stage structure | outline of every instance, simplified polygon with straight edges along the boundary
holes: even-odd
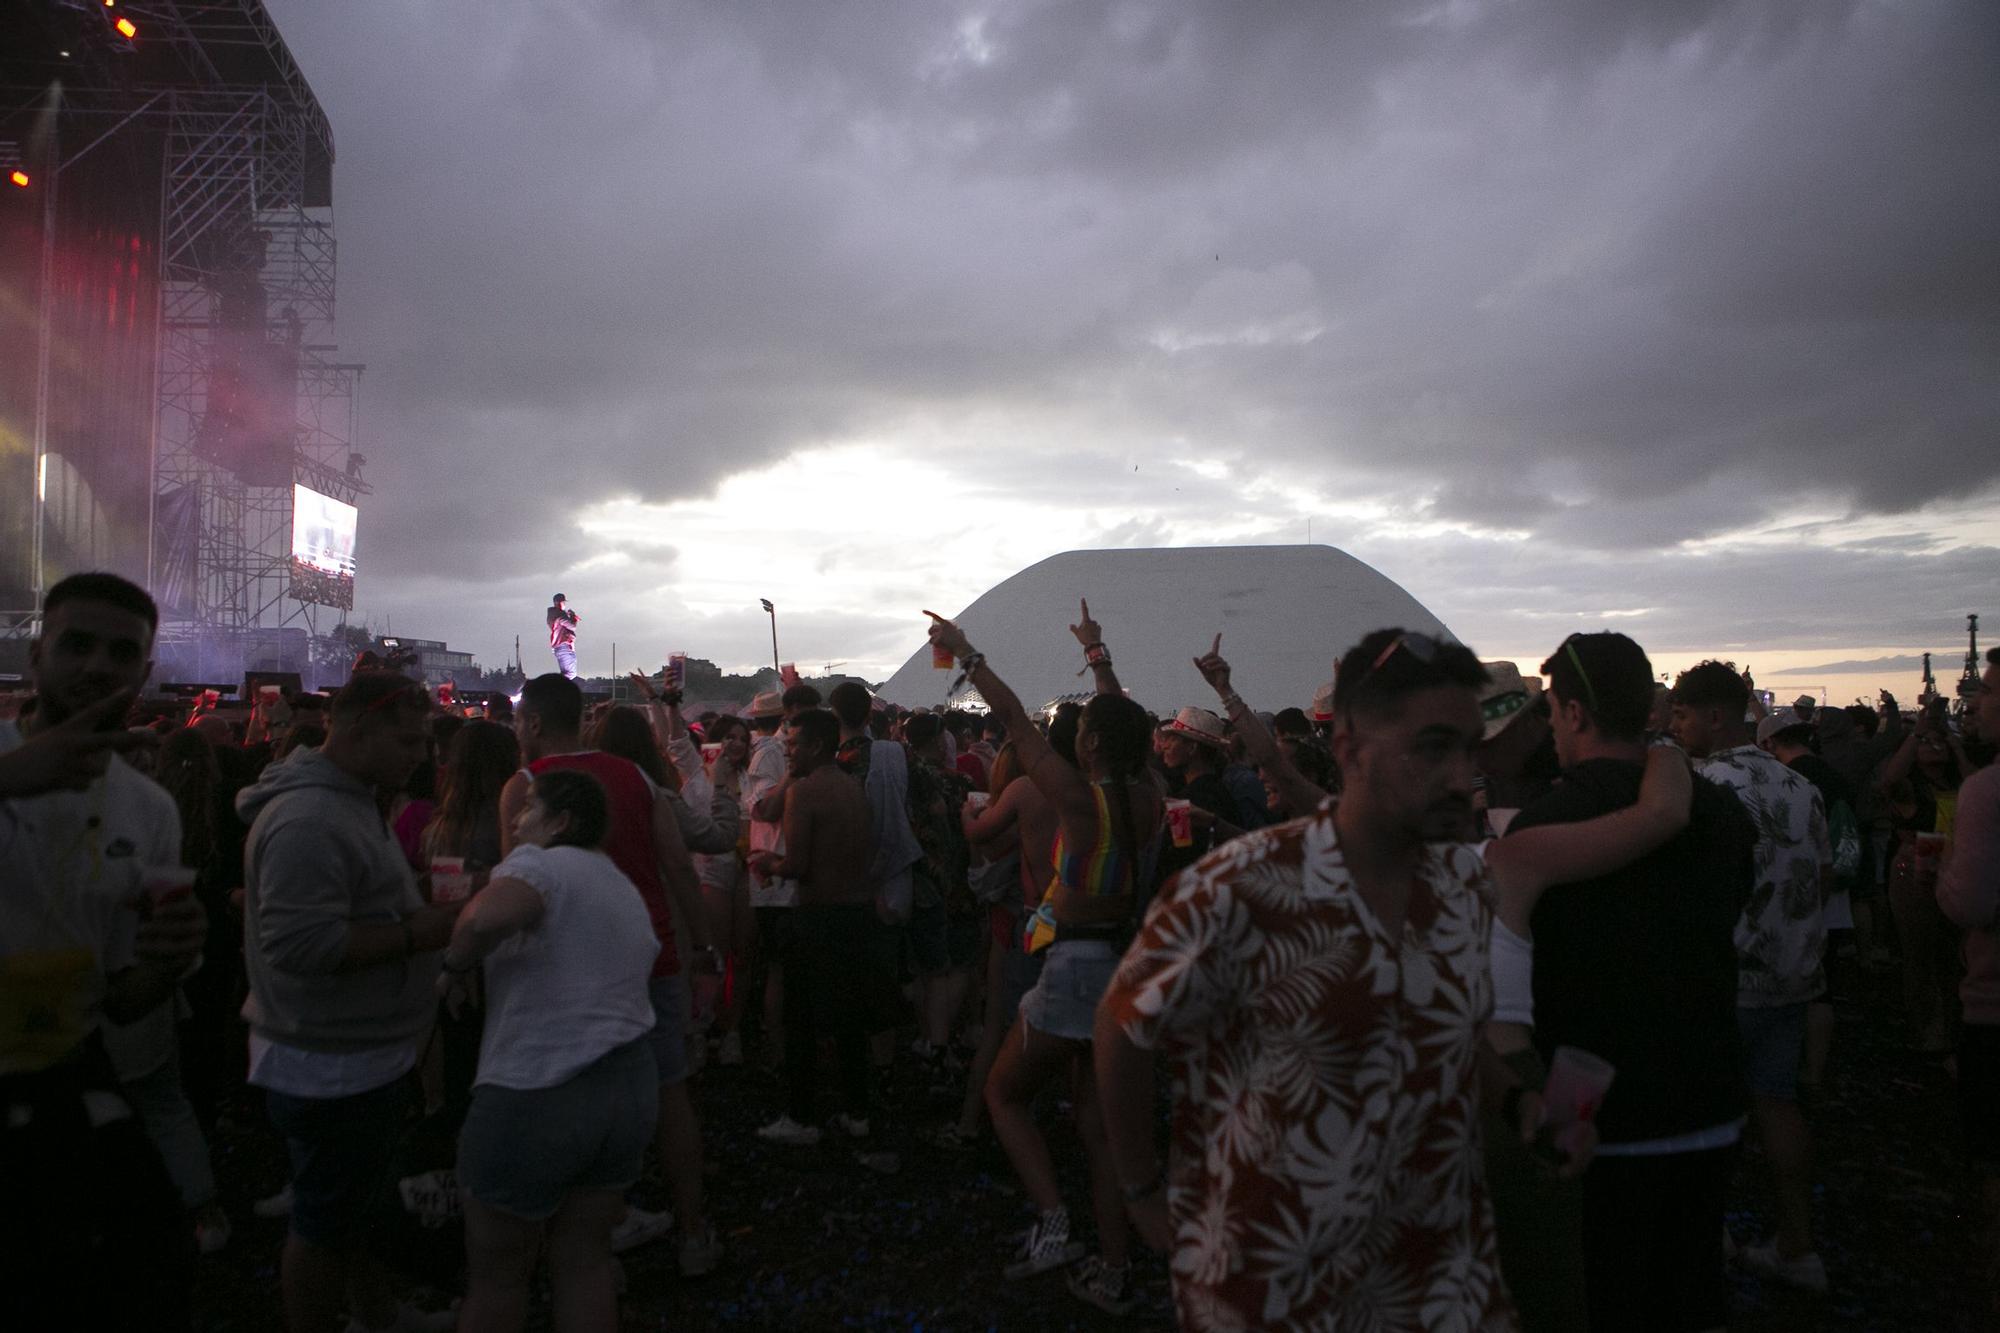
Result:
[[[27,50],[0,59],[9,120],[0,126],[0,146],[14,140],[42,204],[33,456],[37,483],[28,604],[8,620],[31,620],[48,585],[75,567],[110,567],[142,577],[162,606],[161,675],[224,680],[246,669],[306,670],[296,645],[353,604],[353,515],[367,488],[356,438],[361,366],[342,359],[333,341],[336,251],[331,210],[332,135],[323,112],[260,0],[129,0],[114,11],[136,31],[126,35],[94,0],[28,0]],[[89,416],[60,410],[89,383],[99,396],[132,399],[123,415],[144,425],[122,433],[114,458],[67,434]],[[95,327],[95,292],[65,276],[108,260],[118,269],[132,308],[109,337]],[[74,474],[107,538],[94,544],[73,541],[73,515],[44,495],[50,478]],[[80,325],[129,373],[108,380],[75,352]],[[143,513],[119,487],[132,475],[144,476]],[[19,579],[0,574],[9,607],[20,606]],[[109,243],[96,233],[107,214],[117,217]],[[24,265],[5,270],[10,290]]]

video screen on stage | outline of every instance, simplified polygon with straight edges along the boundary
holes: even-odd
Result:
[[[292,549],[292,597],[300,601],[346,609],[352,609],[357,513],[356,507],[295,483]]]

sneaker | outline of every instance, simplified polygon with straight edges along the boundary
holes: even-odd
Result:
[[[866,1139],[870,1133],[870,1123],[868,1119],[837,1112],[831,1119],[831,1124],[834,1129],[852,1139]]]
[[[213,1255],[225,1249],[232,1238],[233,1230],[228,1218],[218,1209],[204,1209],[194,1222],[198,1253],[202,1255]]]
[[[291,1214],[293,1202],[293,1189],[289,1182],[277,1193],[255,1201],[252,1206],[253,1215],[261,1219],[273,1220],[288,1218]]]
[[[611,1237],[611,1248],[614,1253],[623,1253],[657,1240],[669,1233],[673,1224],[672,1213],[667,1210],[652,1212],[628,1205],[624,1218],[614,1227]]]
[[[963,1152],[975,1150],[980,1144],[982,1138],[977,1133],[967,1134],[954,1122],[939,1127],[928,1128],[919,1132],[920,1139],[931,1147],[950,1152]]]
[[[742,1065],[744,1060],[742,1039],[738,1031],[733,1030],[724,1034],[720,1041],[717,1059],[718,1066],[733,1067]]]
[[[809,1147],[818,1145],[821,1138],[821,1130],[814,1126],[803,1125],[786,1115],[781,1115],[778,1119],[758,1129],[757,1136],[765,1141],[793,1147]]]
[[[1110,1314],[1123,1315],[1130,1313],[1137,1303],[1131,1285],[1129,1264],[1112,1268],[1098,1256],[1090,1256],[1069,1271],[1066,1284],[1074,1296]]]
[[[723,1247],[713,1224],[706,1224],[700,1232],[683,1236],[679,1250],[678,1261],[680,1274],[684,1278],[697,1278],[710,1274],[720,1265]]]
[[[1007,1280],[1016,1281],[1071,1264],[1083,1256],[1086,1247],[1070,1239],[1067,1208],[1058,1208],[1042,1215],[1029,1230],[1013,1262],[1003,1271]]]
[[[1746,1247],[1741,1251],[1740,1262],[1751,1271],[1785,1284],[1819,1294],[1825,1294],[1828,1289],[1828,1278],[1823,1260],[1815,1251],[1791,1258],[1784,1258],[1778,1253],[1776,1242]]]

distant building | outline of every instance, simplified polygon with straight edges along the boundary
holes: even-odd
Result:
[[[462,674],[469,679],[474,660],[472,653],[450,650],[445,642],[399,636],[393,636],[401,647],[417,653],[417,663],[413,670],[420,671],[422,680],[430,686],[456,680]],[[388,651],[378,639],[376,649],[386,655]]]
[[[1030,710],[1089,687],[1080,647],[1067,628],[1078,619],[1080,597],[1102,625],[1118,676],[1132,697],[1157,715],[1190,704],[1214,708],[1216,696],[1191,665],[1220,631],[1236,689],[1255,710],[1307,707],[1317,686],[1331,679],[1337,657],[1373,629],[1394,626],[1453,638],[1443,623],[1400,586],[1363,562],[1328,545],[1275,545],[1239,547],[1114,549],[1065,552],[1035,564],[984,593],[955,619]],[[957,672],[934,669],[929,648],[921,647],[880,689],[881,696],[902,707],[943,704]],[[912,639],[922,634],[922,623],[912,621]]]

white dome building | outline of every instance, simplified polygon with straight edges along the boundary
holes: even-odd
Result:
[[[1030,709],[1091,688],[1079,646],[1069,631],[1084,598],[1103,629],[1119,678],[1132,697],[1157,714],[1190,704],[1214,708],[1216,696],[1191,665],[1220,631],[1236,688],[1253,709],[1306,708],[1342,653],[1372,630],[1392,625],[1453,638],[1442,622],[1395,582],[1341,550],[1323,545],[1081,550],[1054,555],[1005,580],[953,617]],[[928,647],[911,656],[877,693],[904,708],[944,704],[957,672],[934,669]]]

